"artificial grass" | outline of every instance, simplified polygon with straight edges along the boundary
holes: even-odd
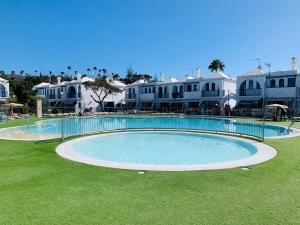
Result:
[[[58,140],[40,141],[36,142],[8,141],[0,140],[0,224],[23,224],[61,224],[107,224],[111,225],[136,224],[164,224],[180,225],[187,224],[222,224],[235,225],[300,224],[300,136],[295,138],[266,140],[266,142],[278,149],[278,156],[272,160],[259,165],[251,166],[251,171],[242,171],[238,168],[226,170],[186,172],[147,172],[140,174],[135,171],[113,169],[90,166],[70,161],[59,157],[55,152],[56,146],[62,142]]]
[[[17,119],[9,120],[6,122],[0,123],[0,128],[5,128],[15,126],[20,126],[24,124],[27,124],[32,123],[38,121],[47,119],[48,118],[43,118],[33,117],[32,115],[32,117],[21,119]]]

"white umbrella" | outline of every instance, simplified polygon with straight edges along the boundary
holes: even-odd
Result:
[[[265,106],[268,108],[278,108],[276,107],[280,108],[287,109],[288,107],[289,106],[278,104],[273,104]]]

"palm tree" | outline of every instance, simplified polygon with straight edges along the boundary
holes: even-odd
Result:
[[[70,76],[70,72],[72,68],[69,64],[69,66],[67,66],[68,72],[68,76]]]
[[[63,77],[65,73],[66,72],[60,72],[61,76]]]
[[[96,77],[97,69],[97,67],[93,67],[94,73],[95,78]]]
[[[225,66],[223,62],[221,60],[217,59],[215,59],[215,61],[214,59],[208,67],[208,69],[212,72],[216,71],[217,72],[219,71],[217,70],[224,71]]]
[[[25,71],[23,70],[22,71],[21,69],[20,74],[22,77]]]
[[[75,77],[78,73],[78,71],[74,71]]]
[[[49,83],[51,83],[51,77],[53,73],[50,69],[49,71]]]
[[[36,69],[34,72],[36,77],[38,71]]]
[[[88,76],[90,73],[91,69],[89,68],[87,68]]]
[[[119,74],[112,73],[112,76],[113,80],[119,80],[120,77]]]
[[[0,70],[0,76],[4,76],[3,77],[5,76],[5,71],[4,70]]]
[[[107,71],[104,67],[102,70],[103,74],[106,74]]]

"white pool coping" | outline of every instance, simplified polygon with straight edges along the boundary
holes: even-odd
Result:
[[[258,164],[270,160],[276,156],[277,152],[274,148],[268,145],[252,140],[236,137],[226,137],[230,139],[237,139],[249,143],[253,145],[257,148],[257,152],[253,155],[249,157],[237,160],[218,163],[199,164],[193,165],[162,165],[138,164],[124,163],[109,161],[101,160],[81,155],[72,150],[74,145],[83,140],[94,138],[98,136],[119,134],[121,132],[116,132],[118,133],[100,134],[83,137],[78,138],[64,143],[58,146],[56,149],[57,154],[64,158],[74,161],[86,164],[102,167],[106,167],[120,169],[136,170],[159,171],[188,171],[209,170],[228,169],[248,166]],[[177,132],[194,133],[196,132],[184,131],[174,131],[156,130],[162,132]],[[139,133],[135,131],[125,131],[124,133],[133,133],[131,132]],[[204,135],[221,135],[219,134],[206,134]],[[141,131],[144,132],[156,132],[154,131]]]

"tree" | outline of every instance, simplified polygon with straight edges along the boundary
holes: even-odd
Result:
[[[112,73],[112,76],[113,80],[119,80],[120,77],[119,74]]]
[[[0,70],[0,76],[3,77],[5,76],[5,71],[4,70]]]
[[[88,74],[86,75],[90,75],[90,73],[91,69],[89,68],[87,68],[87,72]]]
[[[225,66],[223,62],[221,60],[217,59],[215,59],[215,61],[214,59],[208,67],[208,69],[212,72],[216,71],[217,73],[218,71],[219,70],[224,71]]]
[[[63,77],[65,73],[66,72],[61,71],[63,72],[60,72],[61,76]]]
[[[22,77],[25,71],[23,70],[22,71],[21,69],[20,74]]]
[[[93,67],[94,73],[95,78],[97,74],[97,67]]]
[[[51,77],[53,72],[50,70],[49,73],[49,83],[51,83]]]
[[[123,91],[107,82],[105,77],[98,75],[96,79],[95,77],[95,81],[90,81],[84,82],[86,89],[91,90],[93,90],[92,91],[94,95],[90,95],[93,100],[97,103],[99,104],[101,112],[102,111],[104,111],[104,100],[109,96],[107,95],[111,95],[122,92]],[[95,95],[96,97],[93,96]]]
[[[69,66],[67,66],[68,72],[68,76],[70,76],[70,72],[72,68],[69,64]]]

